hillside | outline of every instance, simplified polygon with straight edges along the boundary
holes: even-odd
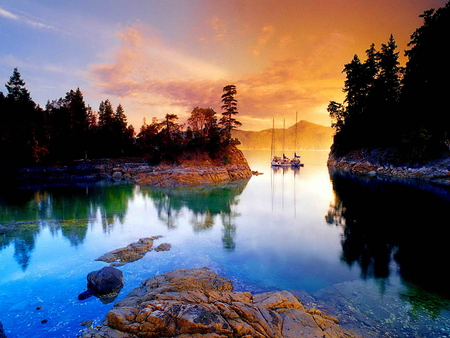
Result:
[[[242,149],[271,149],[272,135],[274,131],[274,135],[275,149],[284,150],[293,149],[300,150],[329,150],[333,140],[332,139],[334,133],[331,127],[327,127],[302,120],[297,123],[297,138],[295,124],[284,131],[283,129],[268,129],[260,131],[254,131],[234,130],[232,135],[240,140],[241,144],[238,148]]]

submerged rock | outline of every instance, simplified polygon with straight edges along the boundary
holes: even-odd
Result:
[[[113,263],[112,266],[121,266],[126,264],[129,262],[133,262],[140,259],[144,257],[147,252],[153,250],[153,244],[154,240],[161,238],[163,236],[154,236],[152,237],[142,238],[138,241],[130,244],[126,247],[117,249],[107,253],[103,255],[96,259],[98,261],[103,261],[109,263]],[[166,243],[165,243],[165,245],[171,245]],[[158,250],[154,249],[157,251],[161,251],[163,250]]]
[[[2,323],[0,321],[0,338],[6,338],[6,335],[5,335]]]
[[[337,318],[329,316],[319,310],[306,308],[292,293],[286,291],[272,292],[253,295],[248,292],[235,292],[231,281],[221,277],[206,268],[200,269],[180,269],[164,274],[152,277],[146,280],[110,310],[104,323],[83,333],[82,337],[112,338],[129,337],[176,337],[180,338],[197,337],[280,337],[329,337],[357,337],[351,333],[339,327]]]
[[[88,290],[80,294],[78,297],[79,300],[83,300],[88,298],[93,295],[97,296],[103,303],[110,303],[115,300],[124,284],[123,273],[119,270],[113,267],[105,267],[99,270],[91,272],[87,275],[87,286]]]

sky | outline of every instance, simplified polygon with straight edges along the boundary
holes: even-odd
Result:
[[[398,47],[402,66],[406,61],[404,54],[411,35],[424,21],[418,16],[426,10],[443,6],[448,0],[176,0],[0,0],[0,91],[6,94],[5,84],[17,66],[34,101],[44,107],[47,102],[63,97],[72,89],[80,88],[87,104],[97,111],[101,101],[109,99],[114,107],[121,103],[130,123],[139,130],[145,118],[148,123],[155,117],[161,120],[168,113],[178,115],[180,123],[184,123],[194,107],[212,107],[219,114],[223,87],[230,84],[236,84],[239,116],[243,130],[259,130],[272,128],[273,118],[277,127],[293,125],[297,119],[328,126],[332,123],[326,109],[330,100],[343,102],[344,67],[357,53],[363,61],[367,50],[373,42],[378,50],[393,35]]]

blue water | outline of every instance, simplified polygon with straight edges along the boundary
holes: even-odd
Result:
[[[165,190],[108,182],[94,185],[74,184],[63,187],[37,187],[3,192],[0,201],[0,224],[12,224],[18,222],[29,222],[12,231],[0,234],[0,319],[8,337],[74,337],[84,329],[80,323],[92,319],[95,325],[101,322],[112,304],[104,304],[94,297],[79,302],[77,295],[86,289],[86,274],[108,264],[94,260],[105,253],[132,243],[143,237],[163,235],[154,245],[166,242],[172,244],[172,250],[164,252],[149,251],[144,258],[121,267],[125,278],[125,286],[118,298],[119,300],[146,278],[178,268],[191,268],[206,267],[234,281],[237,289],[255,292],[280,289],[302,289],[312,293],[333,284],[367,278],[378,278],[375,261],[375,272],[371,274],[357,258],[353,261],[343,254],[343,240],[346,232],[345,219],[338,222],[338,216],[350,217],[339,212],[340,200],[326,166],[327,152],[303,152],[302,157],[305,167],[298,170],[286,169],[273,170],[268,164],[269,153],[261,151],[247,151],[246,155],[253,169],[265,174],[253,177],[247,182],[223,187],[180,190]],[[399,278],[399,264],[392,258],[382,267],[390,272],[383,278]],[[328,216],[336,211],[333,223]]]

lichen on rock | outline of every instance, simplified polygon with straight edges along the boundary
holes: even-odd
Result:
[[[297,337],[357,337],[340,327],[337,319],[314,309],[308,309],[291,293],[287,291],[272,292],[253,295],[248,292],[233,291],[232,281],[219,276],[206,268],[200,269],[180,269],[149,278],[136,288],[125,298],[117,303],[108,313],[104,323],[83,333],[82,338],[95,337],[101,338],[174,337],[180,338],[259,337],[289,338]]]

